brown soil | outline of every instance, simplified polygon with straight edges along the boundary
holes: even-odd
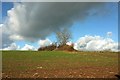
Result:
[[[99,67],[87,66],[83,66],[85,67],[81,67],[77,69],[66,69],[62,70],[58,69],[50,69],[52,70],[43,69],[42,67],[38,67],[37,69],[28,70],[24,71],[19,71],[10,73],[10,71],[6,73],[2,73],[3,78],[117,78],[113,75],[115,75],[119,72],[117,72],[118,70],[113,67]]]

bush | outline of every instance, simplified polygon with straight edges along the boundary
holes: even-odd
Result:
[[[41,47],[37,50],[40,51],[54,51],[52,50],[59,51],[77,51],[72,47],[75,45],[68,46],[70,45],[63,44],[65,45],[59,45],[57,48],[56,44],[53,44],[48,46],[42,47]]]
[[[37,50],[40,51],[51,51],[55,49],[56,49],[56,45],[54,44],[51,45],[43,47],[41,47]]]
[[[71,46],[68,45],[61,45],[57,47],[57,50],[64,51],[75,51],[72,44]]]

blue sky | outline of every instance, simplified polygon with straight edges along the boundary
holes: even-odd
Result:
[[[106,5],[108,10],[107,12],[106,10],[104,14],[104,10],[101,10],[99,13],[101,14],[95,15],[94,14],[91,16],[87,17],[87,19],[85,19],[85,20],[81,22],[82,21],[75,21],[71,28],[70,29],[72,33],[73,37],[72,35],[72,40],[70,41],[76,42],[79,38],[84,36],[87,35],[98,35],[103,37],[107,37],[106,33],[108,32],[112,32],[112,36],[111,38],[115,41],[117,42],[118,40],[118,7],[117,3],[110,3]],[[13,7],[13,3],[7,2],[6,3],[2,3],[2,14],[3,22],[7,16],[7,11],[11,9]],[[15,41],[16,43],[22,47],[25,45],[23,44],[27,44],[26,43],[37,47],[39,46],[36,41],[36,43],[32,43],[27,41]],[[47,37],[52,41],[56,41],[55,35],[53,34],[52,34],[49,36]],[[90,12],[92,13],[92,11]]]
[[[89,18],[87,19],[83,22],[77,22],[72,26],[74,27],[72,27],[74,31],[73,30],[73,35],[77,35],[78,33],[78,36],[74,36],[76,37],[74,38],[81,37],[87,34],[88,35],[99,35],[105,37],[106,37],[106,32],[110,32],[109,31],[113,33],[113,37],[112,35],[113,40],[117,41],[118,40],[117,36],[118,38],[118,16],[117,7],[117,3],[112,3],[108,5],[111,13],[106,14],[101,16],[102,15],[98,16],[100,15],[96,16],[98,15],[94,16],[87,17]],[[102,11],[101,12],[102,14]]]
[[[7,16],[7,11],[11,9],[12,7],[13,9],[13,3],[11,2],[2,2],[2,16],[3,22],[4,20]]]

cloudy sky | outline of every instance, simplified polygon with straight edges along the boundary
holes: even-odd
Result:
[[[53,43],[51,42],[56,42],[55,32],[57,32],[63,28],[69,28],[72,34],[72,38],[68,44],[73,43],[75,44],[73,49],[80,50],[87,50],[91,51],[108,50],[116,51],[118,47],[118,6],[117,2],[112,3],[110,2],[105,3],[95,2],[85,2],[87,3],[79,2],[76,3],[74,2],[26,2],[20,3],[4,2],[2,4],[2,15],[0,18],[2,17],[2,21],[0,21],[0,30],[2,35],[2,41],[0,41],[1,46],[0,49],[9,50],[36,50],[38,47],[43,46],[51,45]]]

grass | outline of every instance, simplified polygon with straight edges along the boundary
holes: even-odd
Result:
[[[93,76],[95,77],[102,77],[103,75],[99,73],[99,76],[97,72],[95,70],[100,70],[100,71],[105,73],[107,78],[108,77],[112,76],[113,78],[113,75],[109,74],[110,75],[106,74],[110,72],[111,71],[115,73],[113,74],[117,73],[118,63],[118,53],[108,52],[73,52],[54,51],[2,51],[3,73],[3,77],[33,77],[35,76],[30,76],[34,73],[38,73],[37,77],[44,77],[46,76],[40,73],[42,72],[46,72],[48,78],[49,77],[55,77],[55,72],[60,73],[56,75],[58,77],[70,77],[69,73],[71,72],[73,76],[74,77],[78,77],[80,76],[76,76],[81,72],[86,74],[86,76],[84,75],[81,77],[85,77],[89,74],[87,74],[88,73],[86,69],[88,69],[94,72],[94,73],[96,72],[96,75]],[[73,72],[76,71],[77,74],[74,76]],[[108,69],[108,71],[103,71],[106,69]],[[17,74],[15,73],[18,72]],[[91,74],[93,75],[92,72]],[[93,77],[92,75],[91,77]]]

